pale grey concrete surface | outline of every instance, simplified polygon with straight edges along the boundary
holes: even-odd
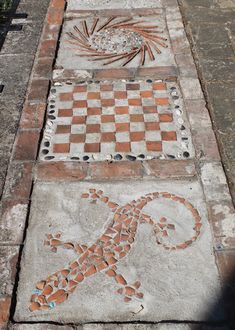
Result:
[[[32,201],[32,206],[26,242],[21,265],[20,279],[17,296],[17,305],[16,312],[14,317],[16,321],[54,321],[64,323],[70,323],[132,321],[147,321],[156,322],[164,320],[194,320],[199,321],[208,319],[208,313],[213,307],[220,292],[219,280],[212,249],[212,241],[203,195],[199,183],[195,181],[147,181],[135,181],[114,183],[37,183],[34,189]],[[91,203],[87,200],[80,198],[81,193],[86,192],[90,188],[101,189],[113,200],[122,205],[147,193],[158,191],[167,191],[187,198],[201,214],[203,224],[200,237],[192,246],[184,250],[168,252],[162,246],[158,246],[151,226],[144,224],[139,225],[136,239],[128,255],[117,264],[118,273],[122,273],[130,284],[138,280],[142,282],[141,290],[144,294],[143,301],[133,301],[127,304],[123,302],[123,297],[115,293],[118,288],[117,284],[111,279],[100,273],[86,279],[69,298],[66,302],[49,311],[39,311],[31,313],[28,308],[31,295],[36,283],[56,271],[63,268],[76,258],[73,251],[60,249],[54,255],[43,243],[46,233],[63,232],[63,240],[69,240],[89,244],[93,243],[103,232],[108,222],[112,220],[113,215],[103,203]],[[176,231],[171,234],[168,240],[173,243],[189,239],[192,235],[193,222],[191,213],[181,204],[161,198],[150,203],[142,211],[152,216],[156,221],[163,216],[176,225]],[[221,315],[216,314],[212,317],[220,319]],[[142,304],[144,309],[139,312]]]
[[[95,0],[97,1],[91,0],[68,0],[68,11],[73,10],[83,10],[92,9],[96,10],[107,9],[121,9],[126,8],[124,9],[141,8],[157,8],[162,6],[162,2],[159,0],[137,0],[139,1],[133,0]]]

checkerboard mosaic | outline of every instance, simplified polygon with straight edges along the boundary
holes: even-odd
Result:
[[[191,140],[189,127],[184,112],[183,103],[177,83],[165,83],[161,81],[154,81],[150,80],[134,81],[118,80],[120,81],[92,81],[75,84],[60,84],[52,87],[48,101],[48,118],[41,147],[40,156],[41,160],[68,160],[89,161],[150,159],[157,158],[164,159],[168,158],[173,159],[191,158],[194,154]]]

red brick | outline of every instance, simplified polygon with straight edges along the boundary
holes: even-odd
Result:
[[[137,162],[130,162],[122,161],[124,162],[105,163],[99,162],[90,164],[90,174],[93,180],[94,179],[100,180],[104,179],[111,180],[109,179],[136,178],[141,178],[142,176],[143,169],[142,168],[141,162],[135,161]]]
[[[131,141],[143,141],[145,138],[145,132],[130,132],[130,137]]]
[[[39,137],[39,131],[28,131],[20,130],[17,135],[17,137],[14,146],[14,152],[13,159],[16,160],[26,161],[29,160],[35,160],[37,154]]]
[[[43,58],[38,58],[35,64],[33,69],[34,73],[34,77],[38,78],[51,79],[52,73],[53,59],[54,61],[53,57],[47,58],[45,58],[41,57]]]
[[[115,137],[115,133],[109,132],[107,133],[102,133],[101,136],[101,142],[114,142],[116,140]]]
[[[172,122],[173,121],[173,117],[172,114],[159,114],[159,118],[160,122]]]
[[[86,152],[93,152],[95,153],[100,152],[100,143],[85,143],[84,150]]]
[[[153,67],[147,68],[141,67],[138,69],[137,70],[135,74],[135,78],[142,78],[146,79],[146,77],[148,77],[156,79],[166,79],[169,81],[176,81],[176,78],[178,74],[177,70],[175,66],[166,66],[162,67]]]
[[[39,52],[39,58],[46,57],[54,57],[57,43],[56,40],[44,40],[43,42],[42,40],[41,46]]]
[[[63,10],[65,6],[65,0],[52,0],[50,6],[53,8],[59,9]]]
[[[116,79],[123,78],[121,79],[130,78],[134,78],[135,72],[136,71],[125,68],[121,68],[123,69],[106,69],[98,70],[94,72],[94,78],[97,79]]]
[[[175,131],[162,131],[161,134],[162,140],[165,141],[176,141],[177,139],[177,135]]]
[[[167,98],[155,98],[155,103],[160,106],[165,105],[169,105],[169,99]]]
[[[175,161],[169,160],[149,160],[146,164],[148,168],[148,172],[147,175],[149,173],[154,176],[163,178],[174,177],[172,178],[179,177],[188,177],[195,176],[196,172],[195,165],[193,160],[179,160]]]
[[[46,105],[45,103],[33,104],[26,102],[23,109],[21,118],[20,123],[20,128],[24,128],[27,129],[31,128],[34,129],[36,128],[41,129],[43,124],[44,117],[46,110]]]
[[[76,162],[54,162],[46,163],[42,162],[44,163],[39,163],[36,169],[36,176],[38,180],[47,181],[52,181],[56,180],[60,181],[67,180],[82,180],[86,177],[87,173],[88,164],[83,163],[83,164]]]
[[[3,329],[6,325],[8,321],[10,313],[11,297],[1,297],[0,300],[0,328]]]
[[[68,143],[57,143],[59,144],[54,144],[53,148],[53,152],[56,153],[69,153],[70,149],[70,144]]]
[[[115,124],[116,128],[116,132],[125,132],[130,130],[130,124],[128,123],[117,123]]]
[[[71,134],[70,137],[70,142],[73,143],[84,143],[85,141],[86,135],[84,134]]]
[[[37,100],[42,102],[46,100],[48,92],[49,86],[49,80],[47,79],[41,79],[39,80],[35,79],[34,81],[33,79],[29,86],[29,90],[28,97],[27,95],[28,100]]]
[[[162,151],[162,143],[159,141],[148,141],[146,142],[147,150],[150,151]]]
[[[8,171],[4,193],[4,197],[6,198],[21,199],[28,199],[30,195],[32,184],[32,174],[33,164],[31,163],[11,163],[11,164]]]
[[[51,8],[48,10],[47,21],[49,24],[53,24],[57,25],[55,24],[61,25],[63,19],[63,15],[64,13],[61,9]]]
[[[117,142],[116,145],[115,151],[118,152],[130,152],[130,143],[128,142]]]
[[[87,124],[86,127],[86,132],[89,133],[99,133],[100,131],[100,124]]]

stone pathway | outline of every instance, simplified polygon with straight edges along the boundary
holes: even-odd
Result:
[[[232,292],[231,278],[234,274],[235,217],[231,199],[208,113],[177,2],[173,0],[145,1],[75,1],[51,0],[32,75],[3,195],[4,211],[1,238],[4,245],[1,249],[2,261],[5,270],[2,276],[3,287],[0,299],[0,322],[2,328],[17,329],[214,329],[230,329],[234,319],[233,300],[227,297],[228,286]],[[58,45],[54,66],[45,66],[45,62],[52,62]],[[18,264],[17,274],[13,271]]]

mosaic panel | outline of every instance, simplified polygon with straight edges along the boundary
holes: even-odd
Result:
[[[184,111],[183,101],[176,83],[167,83],[149,80],[145,81],[128,81],[122,80],[113,82],[107,81],[76,84],[63,84],[52,88],[49,98],[48,113],[48,118],[41,147],[40,156],[42,160],[73,160],[86,161],[151,159],[155,158],[166,159],[176,159],[189,158],[194,156],[189,128]]]
[[[164,17],[162,10],[159,10],[159,15],[142,17],[143,16],[98,17],[92,16],[88,18],[78,19],[72,19],[65,21],[57,61],[57,67],[65,69],[98,69],[107,68],[132,67],[134,68],[142,66],[146,67],[159,66],[168,66],[176,64],[170,48],[169,38]]]
[[[202,192],[198,182],[173,181],[139,181],[141,182],[109,183],[72,183],[68,184],[44,183],[38,184],[33,196],[33,202],[24,257],[21,267],[22,271],[18,293],[18,304],[15,320],[50,320],[75,322],[121,320],[137,319],[154,321],[172,319],[184,320],[189,319],[200,320],[205,316],[204,308],[215,299],[216,288],[219,289],[219,282],[211,248],[211,239]]]

